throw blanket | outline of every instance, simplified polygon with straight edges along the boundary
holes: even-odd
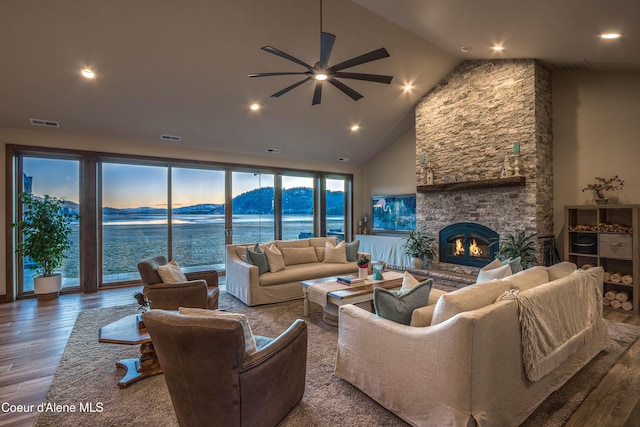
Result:
[[[538,381],[565,361],[593,337],[600,327],[603,327],[601,302],[602,294],[596,273],[578,270],[570,275],[554,281],[517,294],[510,294],[508,298],[513,298],[517,303],[521,332],[523,360],[526,376],[531,381]]]

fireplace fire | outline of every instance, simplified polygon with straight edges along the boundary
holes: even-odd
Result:
[[[480,224],[464,222],[453,224],[440,231],[440,261],[449,263],[481,267],[488,264],[495,256],[496,246],[491,244],[493,241],[498,239],[498,234],[489,228]]]

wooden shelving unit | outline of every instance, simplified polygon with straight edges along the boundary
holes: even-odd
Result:
[[[514,176],[512,177],[471,181],[451,182],[451,183],[427,185],[418,185],[416,189],[418,193],[438,192],[447,191],[452,191],[482,188],[492,188],[512,186],[525,186],[525,176]]]
[[[624,312],[636,315],[640,315],[640,264],[639,260],[640,240],[640,226],[639,217],[640,205],[578,205],[580,206],[565,206],[565,240],[564,247],[565,259],[575,263],[580,267],[589,264],[595,266],[602,266],[606,272],[617,273],[615,280],[605,280],[603,287],[603,295],[609,291],[629,293],[633,309],[629,311],[618,309]],[[618,279],[626,275],[625,282]]]

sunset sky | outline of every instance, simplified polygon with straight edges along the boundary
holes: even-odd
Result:
[[[103,163],[103,183],[102,190],[103,206],[120,208],[146,206],[155,207],[166,207],[167,199],[167,168],[154,166]],[[57,197],[62,197],[77,203],[79,199],[79,163],[73,160],[45,159],[29,157],[24,159],[25,175],[33,177],[33,193],[37,195],[47,194]],[[172,187],[173,206],[178,207],[206,203],[224,203],[224,171],[180,168],[173,168]],[[233,172],[233,196],[261,187],[273,187],[273,175]],[[312,178],[285,176],[283,180],[283,188],[304,187],[312,187]],[[343,182],[338,180],[327,180],[327,189],[335,191],[343,191]]]

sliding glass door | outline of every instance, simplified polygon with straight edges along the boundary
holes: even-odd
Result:
[[[327,178],[325,181],[325,185],[326,191],[325,196],[326,204],[325,208],[326,216],[326,232],[327,236],[337,236],[339,241],[345,239],[345,220],[346,204],[345,200],[346,188],[346,181],[343,179],[333,179]]]
[[[244,172],[232,172],[232,242],[237,243],[250,243],[271,241],[275,239],[274,205],[274,174]]]
[[[310,237],[314,237],[314,178],[310,177],[291,176],[285,175],[281,177],[282,198],[281,231],[283,241]]]

